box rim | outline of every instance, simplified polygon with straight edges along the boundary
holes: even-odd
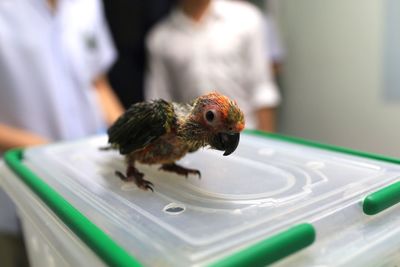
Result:
[[[4,159],[6,163],[30,189],[34,191],[41,199],[66,225],[106,263],[111,266],[142,266],[140,262],[129,253],[73,206],[22,163],[23,157],[23,148],[18,148],[7,151],[4,155]],[[267,259],[261,260],[262,264],[266,262],[269,264],[285,257],[312,244],[315,238],[315,230],[311,224],[296,224],[290,228],[280,232],[273,236],[269,236],[262,241],[246,247],[241,250],[230,255],[211,264],[213,266],[238,266],[239,262],[235,259],[241,258],[240,264],[243,264],[252,262],[248,256],[244,257],[240,257],[237,255],[252,255],[256,251],[260,252],[260,244],[263,244],[262,248],[268,252],[272,247],[265,244],[273,244],[275,237],[297,228],[302,225],[309,230],[303,233],[308,237],[309,242],[297,248],[289,253],[284,253],[272,261]],[[273,133],[269,133],[257,130],[244,130],[245,134],[269,138],[316,148],[327,150],[393,163],[400,164],[400,159],[346,148],[312,141],[300,138]],[[391,205],[381,204],[385,209],[399,202],[394,202],[388,198],[384,200],[391,202]],[[365,207],[363,212],[366,213]]]

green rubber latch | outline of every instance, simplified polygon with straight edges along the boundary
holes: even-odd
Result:
[[[312,244],[315,240],[315,236],[316,236],[314,227],[310,224],[304,223],[295,226],[287,230],[277,234],[238,252],[210,265],[210,267],[226,267],[253,266],[251,267],[265,266],[273,263],[303,249]]]
[[[364,199],[363,204],[363,210],[365,214],[370,215],[374,215],[381,212],[386,209],[400,202],[400,181],[399,181],[369,195]]]

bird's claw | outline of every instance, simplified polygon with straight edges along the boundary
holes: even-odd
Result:
[[[137,186],[139,188],[145,190],[145,191],[150,190],[153,192],[154,192],[154,188],[153,190],[154,185],[153,183],[142,178],[144,177],[143,173],[138,172],[138,171],[128,176],[125,175],[119,171],[115,171],[116,176],[117,176],[122,180],[125,182],[134,182]]]
[[[187,179],[189,174],[193,174],[198,175],[199,179],[201,179],[201,172],[198,170],[185,168],[181,166],[174,163],[170,163],[172,164],[164,164],[158,169],[161,170],[176,173],[176,174],[185,176]]]
[[[196,174],[200,177],[198,178],[201,179],[201,172],[198,170],[190,170],[190,173],[195,174]],[[187,179],[187,174],[186,177]]]
[[[154,192],[153,186],[154,188],[154,186],[152,182],[142,179],[143,180],[136,180],[135,182],[138,187],[144,190],[152,190],[150,191]]]
[[[134,177],[129,177],[125,175],[121,172],[119,171],[115,171],[115,175],[119,177],[122,181],[128,182],[133,180]]]

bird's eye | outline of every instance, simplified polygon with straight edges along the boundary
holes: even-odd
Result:
[[[207,111],[205,116],[208,122],[212,122],[214,120],[215,116],[215,115],[213,111],[209,110],[210,111]]]

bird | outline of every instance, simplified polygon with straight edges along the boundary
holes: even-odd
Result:
[[[228,156],[236,150],[240,139],[240,132],[246,127],[243,113],[238,106],[237,102],[217,92],[212,92],[201,96],[188,103],[169,102],[161,99],[136,103],[130,106],[115,122],[107,131],[109,147],[113,149],[118,149],[120,154],[124,156],[127,167],[125,174],[117,170],[114,174],[124,181],[133,181],[140,189],[153,191],[154,184],[144,178],[144,174],[135,167],[136,162],[149,165],[156,164],[161,164],[160,170],[175,173],[186,177],[190,174],[197,174],[200,179],[201,175],[199,170],[186,168],[175,163],[187,154],[206,146],[216,150],[224,151],[223,155]]]

